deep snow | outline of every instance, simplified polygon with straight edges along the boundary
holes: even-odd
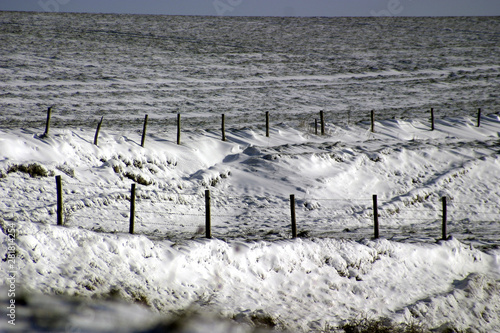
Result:
[[[0,327],[19,331],[136,332],[162,325],[178,330],[251,332],[258,323],[292,331],[330,331],[356,318],[389,319],[395,323],[417,323],[429,329],[453,328],[483,332],[500,331],[500,229],[499,214],[500,182],[498,92],[498,18],[304,19],[256,18],[215,18],[16,13],[0,13],[1,21],[0,212],[1,304],[9,304],[10,272],[16,272],[16,326],[11,326],[4,315]],[[56,226],[55,175],[62,175],[66,226]],[[135,235],[128,235],[130,185],[138,181]],[[205,189],[212,191],[212,240],[204,239]],[[441,197],[447,197],[450,241],[441,241]],[[372,194],[378,194],[381,239],[373,240]],[[299,239],[291,239],[289,194],[295,194]],[[326,109],[326,136],[315,135],[312,125],[320,109]],[[55,103],[51,135],[43,137],[45,109]],[[177,146],[173,119],[179,111],[183,116],[182,144]],[[140,145],[142,122],[146,113],[151,116],[144,149]],[[227,142],[222,142],[219,124],[221,112],[227,114]],[[271,137],[264,136],[264,111],[271,111]],[[366,116],[369,110],[376,110],[375,133],[370,132]],[[93,145],[95,125],[105,115],[98,146]],[[429,131],[428,108],[436,108],[436,130]],[[476,127],[475,110],[483,107],[482,127]],[[183,329],[169,322],[180,312]],[[15,251],[9,251],[10,238],[16,238]]]
[[[239,320],[249,327],[259,318],[272,318],[273,326],[293,330],[325,330],[357,317],[389,318],[396,323],[420,322],[430,329],[445,325],[491,332],[500,328],[498,290],[500,277],[498,203],[499,160],[496,151],[500,122],[498,115],[485,117],[479,129],[468,119],[444,119],[432,133],[419,121],[384,121],[377,124],[377,133],[366,132],[360,125],[347,128],[329,127],[330,136],[322,137],[286,127],[275,129],[269,138],[252,131],[228,131],[229,142],[223,142],[212,132],[189,133],[190,139],[180,146],[171,140],[150,136],[145,149],[132,139],[105,131],[99,148],[93,145],[91,131],[54,130],[50,138],[41,138],[35,131],[5,130],[0,133],[2,152],[2,249],[7,252],[9,224],[16,225],[18,286],[26,293],[58,294],[102,299],[117,298],[146,305],[162,314],[193,309]],[[63,317],[53,329],[69,326],[85,330],[133,330],[155,325],[161,317],[141,308],[136,316],[126,314],[136,309],[112,305],[79,305],[72,316],[58,309],[55,316]],[[127,235],[130,179],[122,175],[129,170],[153,182],[138,191],[136,235]],[[62,175],[67,218],[65,227],[55,226],[55,174]],[[204,207],[203,194],[206,187],[212,191],[214,240],[203,239]],[[289,209],[286,194],[296,193],[299,230],[309,235],[302,239],[290,240]],[[439,198],[449,196],[449,230],[454,240],[435,242],[440,236]],[[371,193],[380,195],[381,240],[372,240]],[[33,178],[21,171],[7,172],[14,165],[27,165],[37,162],[50,176]],[[244,329],[224,321],[202,318],[200,332],[211,322],[219,330]],[[19,322],[40,329],[40,320],[24,321],[20,311]],[[7,261],[3,261],[2,280],[7,281]],[[45,317],[32,308],[31,318]],[[106,320],[109,311],[119,322]],[[124,169],[116,173],[114,168],[117,164]],[[29,305],[44,301],[29,300]]]

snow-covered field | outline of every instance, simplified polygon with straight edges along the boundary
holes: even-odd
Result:
[[[164,131],[175,122],[175,114],[182,113],[194,128],[218,127],[220,114],[224,113],[238,124],[253,125],[261,122],[260,114],[270,110],[274,122],[307,121],[322,108],[333,123],[368,119],[368,112],[373,109],[387,118],[419,118],[433,106],[439,116],[464,116],[480,107],[489,112],[496,112],[499,105],[498,83],[500,70],[500,20],[496,17],[454,18],[263,18],[233,17],[176,17],[162,16],[0,13],[1,27],[0,88],[2,92],[2,127],[32,127],[43,121],[46,107],[54,104],[60,113],[54,121],[59,126],[91,127],[104,115],[108,127],[138,129],[145,113],[156,120],[153,125]]]
[[[332,331],[360,319],[418,326],[429,329],[487,332],[500,331],[500,181],[498,92],[500,64],[498,18],[332,19],[224,18],[1,13],[0,151],[1,295],[3,304],[10,303],[11,275],[15,274],[16,326],[9,324],[7,315],[0,322],[0,328],[19,331],[122,332],[152,331],[154,327],[179,331],[252,331],[259,326],[296,331]],[[66,226],[56,226],[56,175],[62,175]],[[130,188],[137,181],[135,235],[128,235]],[[212,240],[204,239],[205,190],[211,190]],[[289,194],[295,194],[299,238],[291,239]],[[447,199],[449,241],[441,241],[441,197]],[[316,135],[312,127],[320,109],[326,111],[326,136]],[[373,194],[377,194],[381,239],[373,240]],[[46,108],[54,104],[50,136],[43,137]],[[175,120],[177,112],[183,115],[182,145],[176,145]],[[140,147],[143,115],[150,115],[145,147]],[[104,119],[98,146],[93,145],[95,126],[102,115]],[[265,137],[264,111],[271,112],[271,136]],[[221,141],[220,114],[225,113],[227,142]],[[430,132],[429,107],[436,108],[436,129]],[[370,132],[369,110],[376,110],[375,133]],[[476,127],[476,109],[483,109],[481,127]]]

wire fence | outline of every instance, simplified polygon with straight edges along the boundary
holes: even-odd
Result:
[[[271,112],[261,111],[261,118],[255,116],[255,113],[228,111],[224,116],[226,125],[231,128],[237,130],[250,128],[263,127],[268,113],[272,124],[288,124],[305,128],[310,132],[315,132],[319,133],[322,125],[320,112],[322,113],[326,123],[348,126],[361,123],[370,124],[373,120],[401,119],[418,119],[431,125],[430,118],[441,119],[449,117],[473,117],[475,121],[479,121],[482,115],[481,109],[473,110],[456,109],[446,111],[428,108],[420,109],[393,108],[374,111],[347,109],[342,111],[325,109],[321,110],[320,106],[314,112],[298,110],[287,112]],[[93,113],[95,118],[93,122],[87,117],[80,117],[76,114],[69,117],[57,115],[61,113],[65,115],[73,112],[55,105],[49,108],[53,111],[50,120],[51,126],[62,128],[95,128],[102,116],[104,119],[103,126],[118,130],[125,126],[140,134],[145,115],[139,116],[117,117],[115,112],[101,111],[101,114]],[[182,114],[184,124],[194,129],[204,128],[208,130],[216,130],[220,129],[222,115],[216,111],[208,110],[203,115],[186,112]],[[38,128],[48,120],[42,109],[39,116],[24,117],[9,119],[2,124],[2,128]],[[178,116],[169,112],[168,116],[152,115],[150,126],[156,131],[163,129],[177,127]],[[137,115],[136,110],[121,111]],[[383,113],[384,119],[379,116]]]
[[[443,197],[429,196],[426,200],[409,203],[403,200],[396,201],[392,198],[381,198],[374,202],[374,198],[304,198],[295,200],[284,196],[229,196],[222,194],[212,194],[205,187],[194,193],[167,192],[163,190],[139,186],[133,194],[128,184],[95,184],[62,180],[62,202],[58,202],[57,188],[50,178],[24,178],[26,186],[37,195],[31,195],[34,201],[21,193],[2,198],[0,210],[5,220],[26,220],[51,224],[59,223],[55,216],[61,211],[63,225],[101,232],[142,234],[153,237],[162,237],[174,239],[204,237],[262,239],[281,239],[300,237],[372,238],[377,236],[398,240],[426,241],[446,238],[450,235],[468,241],[483,242],[496,246],[500,245],[500,208],[497,202],[485,200],[476,202],[456,201],[451,198],[443,204]],[[298,232],[294,234],[292,228],[295,218]],[[135,202],[134,210],[130,209],[133,198]]]
[[[61,201],[51,178],[25,179],[24,191],[30,191],[29,201],[24,193],[17,193],[11,190],[9,195],[1,199],[0,208],[4,219],[19,219],[23,218],[46,223],[53,223],[53,216],[58,215],[58,223],[106,232],[126,232],[134,229],[135,233],[154,235],[159,234],[173,236],[180,233],[184,237],[197,237],[206,233],[209,227],[214,229],[214,235],[222,237],[255,237],[265,236],[286,238],[291,236],[290,227],[295,216],[299,236],[321,236],[364,237],[377,236],[378,232],[374,230],[376,224],[382,235],[390,237],[403,237],[420,234],[435,238],[439,236],[444,221],[449,233],[458,233],[467,237],[482,237],[499,241],[498,229],[500,210],[496,202],[461,202],[449,200],[447,213],[443,212],[442,199],[434,196],[421,202],[394,201],[394,198],[382,198],[375,206],[372,198],[304,198],[291,202],[287,196],[229,196],[221,194],[211,197],[209,209],[203,187],[197,193],[166,192],[162,190],[139,187],[132,200],[130,184],[122,183],[113,184],[81,182],[73,178],[64,180]],[[303,125],[310,132],[321,133],[327,117],[334,115],[321,112],[318,118],[309,116],[303,119]],[[371,130],[374,131],[374,113],[370,112],[364,120],[371,121]],[[49,107],[45,134],[49,135],[51,112]],[[434,110],[431,108],[429,128],[434,129]],[[142,147],[146,134],[148,116],[144,121]],[[180,115],[177,116],[178,143],[180,143]],[[269,113],[266,113],[266,135],[269,135]],[[480,127],[481,111],[478,108],[476,126]],[[137,205],[131,210],[131,201]],[[96,132],[95,143],[98,137],[99,127]],[[221,129],[224,138],[224,124]],[[132,219],[136,227],[131,227]]]
[[[142,137],[140,145],[145,148],[148,126],[156,132],[155,136],[169,131],[173,125],[177,128],[177,144],[181,144],[181,133],[184,127],[189,127],[194,131],[204,128],[206,133],[210,132],[215,135],[215,131],[220,131],[220,136],[223,141],[228,140],[226,133],[226,125],[233,133],[243,130],[261,130],[267,137],[271,137],[270,128],[277,125],[284,126],[298,127],[307,133],[319,135],[331,135],[335,132],[343,130],[339,127],[324,128],[327,124],[345,127],[355,123],[369,126],[367,132],[377,132],[376,121],[386,121],[390,119],[412,119],[421,123],[416,126],[421,130],[429,130],[433,131],[439,127],[435,124],[446,117],[452,116],[456,117],[460,116],[469,118],[468,122],[474,123],[476,127],[481,127],[481,118],[486,118],[479,107],[475,113],[465,110],[459,110],[455,113],[449,114],[440,114],[432,108],[428,111],[418,110],[419,119],[413,114],[406,112],[394,114],[385,109],[383,120],[373,110],[369,112],[361,111],[355,112],[356,116],[351,123],[351,111],[347,111],[347,115],[343,113],[322,110],[313,114],[293,113],[271,114],[265,111],[260,120],[252,114],[251,120],[246,118],[242,119],[243,115],[227,117],[224,113],[220,115],[214,114],[201,117],[199,115],[183,118],[181,127],[181,113],[174,117],[160,118],[156,116],[148,125],[148,114],[143,118],[128,119],[127,128],[134,129],[133,132],[141,133]],[[91,126],[87,118],[79,121],[71,118],[52,116],[52,106],[47,109],[47,118],[31,119],[20,125],[24,128],[39,128],[45,120],[45,131],[41,138],[49,135],[51,126],[66,129],[70,127],[87,128]],[[98,138],[101,127],[123,128],[124,124],[122,119],[104,119],[100,117],[95,119],[96,132],[94,138],[94,144],[98,145]],[[488,119],[499,122],[498,114],[494,117],[488,116]],[[421,114],[427,114],[430,118],[423,118]],[[6,128],[12,128],[11,124]],[[140,125],[142,121],[142,132]]]

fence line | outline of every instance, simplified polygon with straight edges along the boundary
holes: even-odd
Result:
[[[84,201],[89,200],[93,203],[97,200],[106,200],[110,198],[128,200],[135,207],[130,207],[130,232],[134,232],[135,213],[150,214],[155,214],[159,216],[177,216],[206,217],[206,235],[210,236],[209,223],[211,217],[225,218],[238,217],[268,218],[268,216],[255,214],[256,210],[272,208],[289,212],[292,226],[292,237],[296,236],[296,225],[298,217],[321,210],[330,212],[339,211],[340,207],[325,207],[318,203],[346,203],[348,207],[342,206],[351,214],[331,214],[325,217],[314,216],[317,218],[328,219],[353,218],[359,220],[372,219],[374,223],[374,237],[378,239],[379,219],[402,221],[429,222],[442,221],[442,238],[447,239],[446,224],[451,216],[456,220],[461,213],[470,215],[469,210],[455,209],[455,205],[490,207],[498,208],[495,203],[478,203],[462,202],[441,198],[441,208],[437,202],[436,207],[427,209],[409,208],[386,208],[377,201],[384,201],[375,195],[371,198],[304,198],[297,200],[292,193],[289,200],[285,197],[275,197],[270,202],[266,196],[259,199],[267,199],[267,204],[256,205],[255,200],[256,196],[244,196],[236,197],[226,196],[222,194],[212,198],[209,191],[205,193],[205,205],[200,203],[203,199],[203,194],[184,194],[176,193],[163,196],[156,191],[148,191],[138,188],[134,195],[128,193],[127,185],[101,185],[80,182],[76,183],[64,180],[60,176],[56,176],[56,204],[32,208],[31,211],[43,209],[51,210],[56,206],[57,225],[63,225],[65,220],[64,214],[78,212],[79,200],[83,206],[80,210],[90,207]],[[189,209],[204,210],[206,214],[196,213],[168,212],[162,213],[152,210],[134,209],[143,202],[153,202],[153,198],[164,204],[181,205]],[[80,193],[83,197],[75,199],[75,193],[66,191],[63,198],[63,186],[69,186],[73,188],[82,188],[115,189],[115,193],[104,193],[99,197],[91,199],[85,196],[85,190]],[[425,214],[437,214],[433,217],[426,219],[395,217],[407,211]],[[50,122],[53,110],[50,106],[47,111],[46,129],[42,137],[49,137]],[[326,115],[322,109],[319,113],[321,129],[321,135],[325,135]],[[142,133],[141,147],[145,147],[146,132],[149,115],[145,115]],[[265,136],[270,137],[270,112],[265,112]],[[177,144],[181,144],[181,115],[177,113]],[[227,140],[225,133],[226,117],[222,115],[221,131],[223,141]],[[228,208],[245,211],[241,213],[224,214],[217,211],[223,210]],[[375,113],[371,110],[370,115],[371,132],[375,132]],[[430,108],[431,117],[430,130],[435,130],[434,115],[434,109]],[[482,216],[498,216],[500,212],[476,212]],[[481,126],[481,109],[477,110],[476,128]],[[98,134],[103,122],[102,116],[94,140],[94,144],[98,145]],[[318,134],[317,119],[315,118],[315,133]],[[114,211],[125,212],[129,210],[115,208]],[[368,203],[373,202],[372,208]],[[131,183],[134,188],[137,184]],[[234,204],[235,199],[239,204]],[[26,210],[20,209],[25,214]],[[245,202],[250,199],[254,201]],[[43,190],[53,192],[48,189]]]
[[[327,134],[325,127],[327,122],[325,110],[320,110],[319,114],[321,130],[321,134],[318,134],[318,119],[312,115],[307,115],[301,118],[296,118],[293,120],[303,122],[309,120],[310,124],[299,126],[306,127],[310,133],[323,136]],[[375,111],[371,110],[360,114],[365,115],[359,117],[357,123],[369,123],[367,133],[375,133]],[[270,122],[270,111],[265,111],[262,116],[262,121],[264,129],[262,134],[270,138],[270,128],[272,125]],[[49,131],[50,123],[54,107],[52,106],[47,109],[47,117],[45,125],[45,131],[40,137],[44,138],[49,136]],[[228,118],[225,114],[222,114],[220,130],[222,141],[227,141],[226,130],[226,126]],[[481,127],[482,113],[480,107],[474,115],[471,111],[465,115],[475,119],[475,127]],[[181,114],[178,112],[176,120],[170,120],[177,126],[177,144],[181,145]],[[148,124],[148,115],[146,114],[144,119],[140,146],[145,148],[146,132]],[[436,129],[435,122],[435,115],[434,108],[430,108],[430,122],[428,130],[433,131]],[[330,118],[333,118],[335,122],[345,124],[345,119],[344,114],[336,113],[333,117],[330,111]],[[96,146],[98,143],[99,132],[103,123],[103,116],[101,116],[93,141]],[[235,121],[231,122],[238,125],[242,121],[234,116]],[[163,124],[169,119],[157,119],[158,123]],[[248,127],[244,126],[242,128],[234,127],[233,130],[240,130]],[[30,122],[42,122],[42,118]],[[348,119],[346,124],[350,124],[350,119]],[[390,119],[397,119],[394,115]],[[349,116],[351,111],[347,112]],[[217,118],[215,116],[211,118]],[[381,119],[383,122],[385,119]]]
[[[441,239],[448,239],[448,224],[452,229],[460,223],[479,223],[487,224],[500,223],[493,218],[500,215],[500,208],[490,201],[478,202],[466,202],[447,199],[429,200],[424,203],[428,206],[420,208],[396,206],[390,198],[377,200],[361,198],[310,198],[297,200],[291,195],[289,200],[280,196],[273,197],[257,196],[231,196],[220,194],[211,197],[210,209],[207,209],[206,195],[209,190],[205,191],[205,202],[202,194],[160,193],[154,190],[148,190],[136,184],[136,199],[133,211],[126,208],[127,203],[132,203],[131,194],[120,186],[107,186],[106,189],[115,189],[117,192],[103,192],[96,198],[85,197],[85,190],[75,192],[75,188],[85,188],[85,183],[80,184],[66,181],[59,175],[56,179],[56,191],[51,191],[43,180],[45,195],[39,199],[45,201],[55,198],[50,204],[33,207],[31,202],[29,206],[23,206],[19,199],[5,201],[7,208],[12,207],[7,203],[15,201],[18,210],[9,214],[25,214],[29,219],[29,213],[40,216],[45,209],[49,216],[56,214],[56,224],[60,225],[80,219],[99,221],[107,224],[116,223],[123,226],[128,218],[130,226],[129,233],[135,233],[134,227],[137,222],[142,226],[154,225],[161,226],[176,226],[176,232],[181,227],[191,227],[199,229],[204,225],[206,236],[211,237],[211,224],[208,219],[215,218],[227,221],[238,220],[247,223],[257,219],[273,222],[289,220],[283,226],[289,225],[291,237],[300,237],[301,220],[315,220],[319,223],[333,222],[341,220],[356,221],[358,227],[367,228],[373,222],[373,238],[381,237],[380,230],[395,230],[394,225],[388,225],[384,222],[397,222],[401,229],[415,225],[401,225],[401,222],[414,222],[427,229],[435,228],[438,235],[437,224],[441,222]],[[111,212],[116,212],[124,219],[120,222],[113,218],[103,218],[89,212],[100,206],[106,206]],[[482,209],[473,213],[462,206],[474,206]],[[159,219],[152,221],[143,214],[151,214]],[[404,217],[409,212],[412,216]],[[169,219],[177,219],[170,223]],[[336,228],[332,224],[331,231]],[[265,199],[266,203],[258,202]],[[105,188],[89,184],[99,188]]]
[[[182,200],[183,194],[176,193],[164,195],[165,200],[156,201],[151,198],[135,200],[143,190],[135,183],[131,185],[130,195],[124,195],[123,191],[118,195],[112,193],[96,199],[105,199],[113,196],[123,200],[108,204],[99,203],[109,207],[111,214],[115,212],[124,219],[120,221],[115,218],[104,218],[92,213],[97,207],[87,205],[82,201],[95,199],[84,198],[73,199],[80,194],[65,190],[63,199],[64,185],[75,184],[63,181],[61,176],[56,176],[56,188],[55,203],[26,210],[24,206],[16,212],[28,216],[29,212],[47,209],[50,216],[55,213],[48,211],[56,208],[56,224],[61,225],[81,219],[105,223],[111,228],[113,223],[122,226],[129,220],[129,233],[134,234],[137,222],[142,226],[153,225],[167,227],[175,226],[178,232],[179,228],[190,227],[198,229],[204,228],[206,238],[212,238],[211,218],[226,220],[228,224],[232,219],[238,220],[245,224],[257,219],[270,222],[283,221],[283,227],[288,226],[292,238],[300,237],[301,220],[332,221],[346,220],[358,221],[355,229],[373,227],[373,238],[383,237],[383,231],[416,227],[412,225],[401,225],[400,221],[415,223],[427,230],[434,227],[438,235],[437,224],[441,223],[441,239],[448,239],[448,223],[453,229],[459,222],[473,223],[480,221],[489,225],[500,221],[488,218],[500,215],[500,211],[497,206],[489,203],[471,203],[449,200],[445,197],[429,202],[433,206],[425,208],[383,207],[385,202],[374,195],[372,199],[338,198],[317,198],[297,201],[292,193],[289,200],[279,196],[275,197],[211,195],[210,190],[205,190],[205,199],[201,194],[187,195],[195,199],[191,202]],[[454,208],[458,204],[480,205],[480,207],[495,210],[473,213],[460,207]],[[310,205],[311,201],[330,202],[335,206]],[[266,204],[259,204],[258,200],[268,199]],[[412,213],[410,217],[403,216],[408,212]],[[131,209],[125,209],[128,201]],[[331,232],[335,231],[335,226],[331,225]],[[399,226],[395,227],[393,222],[398,222]],[[153,221],[146,215],[152,215]],[[385,222],[392,222],[390,226]]]

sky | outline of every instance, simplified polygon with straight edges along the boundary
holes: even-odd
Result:
[[[0,10],[5,11],[71,12],[107,13],[157,14],[176,15],[256,16],[417,16],[500,16],[500,0],[350,0],[208,0],[66,0],[0,0]]]

